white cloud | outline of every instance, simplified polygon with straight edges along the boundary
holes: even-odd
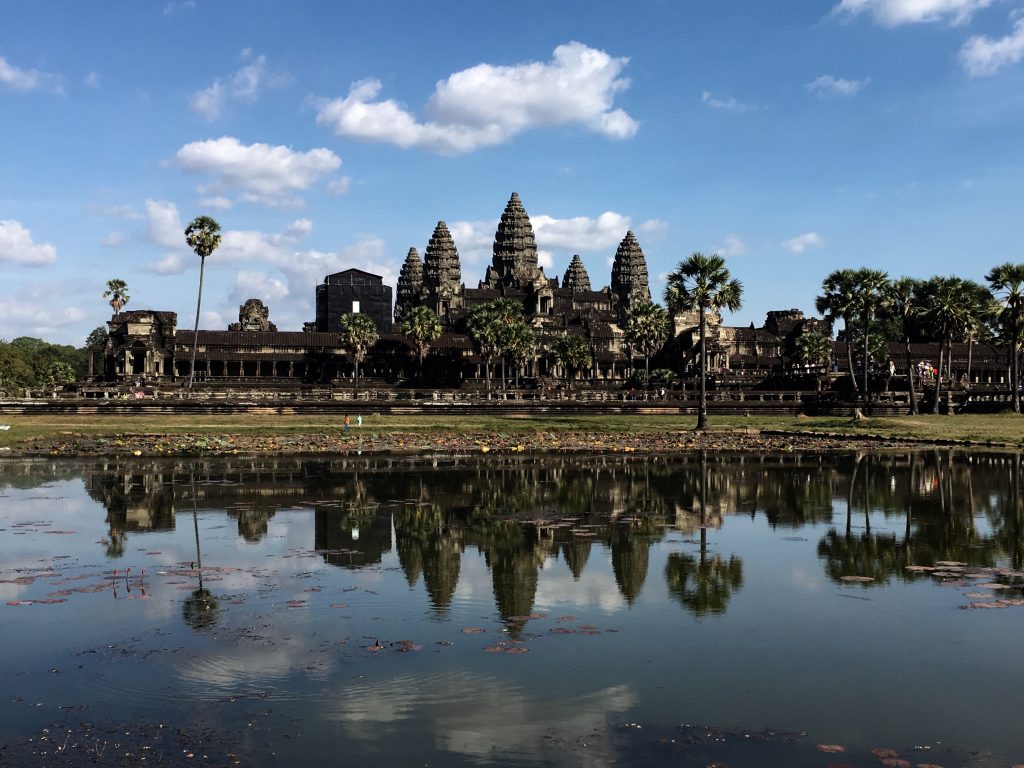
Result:
[[[60,94],[63,94],[62,79],[59,75],[44,72],[34,69],[22,69],[7,62],[6,58],[0,56],[0,82],[18,91],[45,90]]]
[[[161,275],[181,274],[186,269],[187,263],[182,253],[176,252],[166,254],[157,261],[148,263],[144,266],[144,270],[150,273]]]
[[[11,263],[32,266],[41,266],[53,263],[57,257],[55,245],[47,243],[36,244],[32,238],[31,231],[15,220],[0,220],[0,263]]]
[[[565,219],[558,219],[544,215],[530,217],[539,246],[547,248],[584,251],[593,251],[616,247],[630,227],[631,219],[627,216],[610,211],[600,214],[596,219],[582,216]]]
[[[227,210],[232,208],[235,204],[232,199],[222,196],[212,196],[214,197],[199,198],[198,205],[203,208],[218,210]]]
[[[1024,56],[1024,18],[1018,18],[1014,25],[1011,33],[1001,38],[996,39],[981,35],[972,36],[964,44],[959,53],[961,64],[971,77],[977,77],[993,75],[1002,68],[1020,62]]]
[[[182,248],[185,244],[184,231],[179,212],[175,204],[167,201],[145,200],[146,215],[148,222],[148,237],[151,242],[162,247]]]
[[[715,97],[710,91],[702,91],[701,102],[711,108],[742,113],[757,110],[757,106],[738,101],[734,97],[724,98]]]
[[[557,47],[550,62],[527,62],[509,66],[478,65],[455,73],[438,83],[425,109],[430,119],[422,122],[393,99],[378,100],[382,82],[372,77],[352,84],[347,97],[320,101],[317,122],[331,127],[338,135],[369,141],[389,142],[404,148],[417,147],[452,155],[503,143],[525,131],[542,127],[579,124],[613,139],[631,138],[640,125],[622,109],[613,109],[614,96],[629,87],[629,80],[619,77],[629,58],[618,58],[575,41]]]
[[[819,248],[825,246],[825,239],[819,234],[815,232],[809,232],[797,236],[783,242],[782,245],[793,254],[800,254],[811,248]]]
[[[122,244],[125,239],[124,234],[120,231],[113,231],[101,240],[101,245],[104,247],[116,247]]]
[[[0,322],[6,326],[11,325],[37,332],[47,331],[80,322],[87,317],[86,313],[78,307],[54,306],[51,302],[41,301],[28,301],[11,296],[0,301]]]
[[[133,207],[128,205],[91,205],[88,210],[96,215],[127,220],[141,220],[144,216]]]
[[[166,5],[163,11],[163,15],[168,16],[181,11],[194,9],[197,6],[195,0],[174,0]]]
[[[100,74],[95,71],[90,71],[82,81],[90,88],[100,88]]]
[[[995,0],[842,0],[833,10],[833,14],[854,16],[863,13],[869,14],[877,24],[890,28],[910,23],[947,21],[957,26],[967,23],[976,12],[992,5]]]
[[[836,78],[830,75],[823,75],[810,82],[806,83],[804,87],[806,91],[815,95],[822,99],[837,97],[846,97],[854,95],[870,83],[870,77],[857,80],[851,80],[840,78]]]
[[[289,147],[264,144],[243,145],[236,138],[224,136],[218,139],[192,142],[179,149],[175,157],[177,164],[188,173],[210,174],[214,177],[213,184],[199,189],[200,193],[219,196],[238,191],[242,200],[272,206],[302,204],[295,193],[308,188],[322,177],[338,169],[342,163],[341,159],[329,149],[321,148],[298,153]]]
[[[349,191],[351,183],[350,177],[346,176],[342,176],[329,182],[327,185],[328,192],[334,195],[339,196],[346,194]]]
[[[234,73],[224,78],[216,78],[210,86],[195,93],[190,101],[190,108],[195,112],[211,122],[219,118],[228,101],[252,103],[265,87],[280,87],[290,82],[291,78],[286,73],[270,71],[265,54],[253,57],[251,49],[244,49],[241,54],[242,61],[247,62]]]
[[[235,301],[242,302],[253,297],[261,299],[268,304],[274,301],[285,298],[289,295],[289,287],[281,280],[270,276],[264,272],[255,270],[240,270],[236,277],[236,284],[232,296]]]
[[[743,255],[748,252],[747,246],[743,239],[738,235],[734,234],[730,234],[725,236],[723,244],[716,248],[715,252],[721,256],[726,258]]]

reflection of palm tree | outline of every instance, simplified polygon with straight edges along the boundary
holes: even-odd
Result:
[[[195,631],[204,631],[213,627],[218,623],[221,613],[218,598],[203,586],[203,568],[201,558],[201,552],[195,489],[195,475],[193,470],[192,479],[192,499],[196,552],[196,568],[198,575],[198,586],[185,601],[183,605],[183,619]]]
[[[743,586],[742,560],[733,554],[726,560],[717,554],[707,557],[707,490],[708,478],[707,455],[706,450],[701,457],[700,523],[700,554],[698,559],[682,553],[670,553],[665,569],[668,592],[696,617],[724,613],[731,594]]]

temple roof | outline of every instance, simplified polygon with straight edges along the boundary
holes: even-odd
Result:
[[[578,254],[574,254],[563,278],[563,287],[572,290],[573,292],[590,291],[591,287],[589,276]]]
[[[424,254],[423,275],[423,286],[429,290],[435,291],[443,287],[447,287],[453,290],[458,290],[461,286],[461,268],[459,256],[457,249],[445,222],[441,220],[437,224]]]

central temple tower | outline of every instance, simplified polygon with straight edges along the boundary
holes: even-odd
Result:
[[[536,240],[529,218],[517,193],[513,192],[500,219],[493,246],[492,264],[488,267],[485,278],[480,283],[480,288],[512,288],[527,290],[540,286],[548,282],[542,268],[538,267]]]

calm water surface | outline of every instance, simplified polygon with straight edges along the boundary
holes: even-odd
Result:
[[[0,712],[0,765],[468,765],[878,766],[880,757],[941,766],[1009,766],[1024,762],[1021,655],[1024,608],[1020,455],[924,452],[909,454],[506,458],[13,461],[0,462],[0,646],[4,651]]]

